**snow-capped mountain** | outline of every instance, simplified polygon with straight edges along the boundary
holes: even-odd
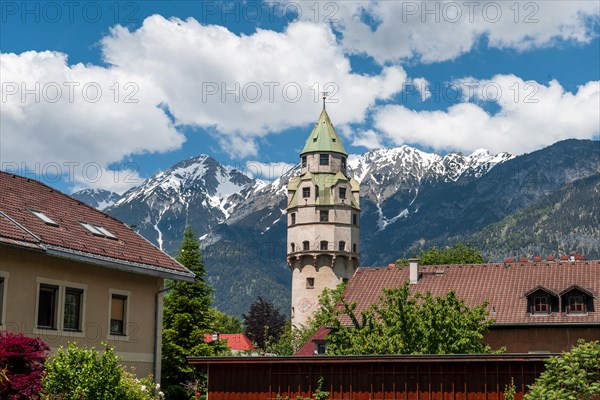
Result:
[[[108,207],[112,205],[122,197],[117,193],[102,189],[84,189],[73,193],[72,192],[71,196],[99,210],[103,210]]]
[[[465,237],[503,219],[572,182],[599,173],[600,154],[597,150],[597,142],[568,140],[533,153],[515,157],[506,153],[492,154],[485,150],[478,150],[468,155],[454,153],[443,155],[429,153],[407,146],[390,149],[380,149],[349,157],[348,165],[354,177],[361,182],[361,265],[386,265],[405,253],[430,244],[442,244],[451,238]],[[194,229],[201,240],[204,261],[211,284],[215,287],[215,304],[224,311],[237,315],[245,312],[248,304],[259,294],[272,299],[286,312],[289,304],[290,273],[286,263],[286,186],[290,177],[298,172],[297,167],[271,182],[252,178],[234,168],[222,165],[208,155],[202,155],[181,162],[155,175],[124,194],[122,198],[105,211],[125,222],[155,244],[171,254],[176,252],[184,229],[188,225]]]

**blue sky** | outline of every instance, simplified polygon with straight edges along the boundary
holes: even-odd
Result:
[[[600,69],[599,6],[597,1],[494,2],[414,1],[274,2],[150,1],[140,2],[0,2],[1,97],[0,163],[3,170],[25,174],[68,192],[85,187],[101,187],[120,192],[184,158],[207,153],[223,163],[243,167],[250,161],[293,163],[321,109],[319,94],[324,88],[333,93],[327,108],[350,153],[361,153],[380,146],[413,145],[427,151],[468,153],[480,147],[517,154],[532,151],[566,138],[597,138],[600,130]]]

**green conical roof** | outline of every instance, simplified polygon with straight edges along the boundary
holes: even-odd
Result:
[[[300,154],[315,152],[335,152],[347,155],[342,143],[325,109],[324,108],[316,123]]]

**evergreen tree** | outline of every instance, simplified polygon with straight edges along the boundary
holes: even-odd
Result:
[[[184,237],[176,257],[177,261],[186,267],[195,274],[194,282],[177,282],[165,297],[164,304],[162,363],[162,381],[165,393],[169,399],[189,399],[190,395],[189,391],[184,388],[185,384],[201,378],[193,367],[188,366],[186,362],[186,356],[209,356],[228,351],[222,343],[204,343],[204,333],[211,333],[211,296],[212,288],[205,281],[206,273],[202,260],[200,248],[194,231],[187,229],[184,233]]]

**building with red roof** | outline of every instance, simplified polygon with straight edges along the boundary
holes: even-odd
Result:
[[[164,279],[193,282],[194,274],[121,222],[71,197],[35,180],[0,171],[0,329],[22,332],[31,336],[40,336],[54,349],[71,341],[87,346],[98,346],[105,341],[114,347],[124,363],[134,366],[139,375],[153,373],[160,380],[162,305]]]
[[[559,261],[537,261],[496,263],[463,265],[419,266],[417,260],[411,260],[411,267],[364,267],[357,270],[349,282],[344,294],[346,300],[349,304],[356,303],[356,314],[378,302],[383,290],[400,287],[408,281],[413,292],[430,292],[435,296],[442,296],[453,289],[471,308],[487,302],[488,318],[495,320],[484,339],[494,350],[505,346],[508,353],[557,353],[571,348],[579,339],[596,340],[600,337],[600,261],[585,261],[583,256]],[[302,355],[319,354],[326,341],[326,330],[319,330],[297,354]],[[339,322],[351,326],[351,321],[347,316],[342,315]]]
[[[204,339],[205,343],[210,343],[214,341],[226,341],[228,347],[235,353],[245,351],[253,351],[254,347],[251,340],[243,333],[228,334],[218,333],[211,334],[204,334]]]

